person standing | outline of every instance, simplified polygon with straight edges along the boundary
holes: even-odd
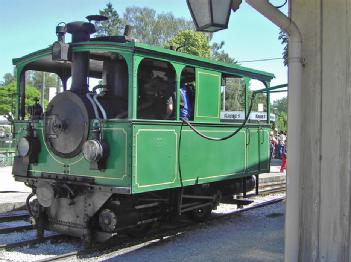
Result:
[[[282,149],[281,157],[282,161],[280,171],[282,174],[285,170],[286,173],[287,161],[287,144],[285,141],[285,144]]]

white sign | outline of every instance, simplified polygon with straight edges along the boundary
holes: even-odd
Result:
[[[264,111],[264,107],[263,103],[258,103],[258,112],[263,112]]]
[[[242,111],[221,111],[220,117],[221,119],[232,120],[244,120],[245,118],[245,113]]]
[[[226,120],[243,120],[245,119],[245,115],[244,111],[221,111],[220,118]],[[266,121],[267,119],[267,113],[265,112],[251,112],[250,115],[249,119],[251,120],[262,121]],[[276,117],[275,114],[270,114],[270,120],[274,122],[275,122]]]

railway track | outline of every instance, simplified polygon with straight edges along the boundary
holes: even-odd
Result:
[[[16,211],[5,213],[0,213],[0,235],[7,236],[8,234],[15,233],[33,231],[36,229],[29,223],[29,215],[27,211],[23,210],[18,210],[20,211]],[[0,244],[0,250],[8,250],[27,245],[32,245],[44,242],[50,240],[59,239],[62,235],[53,234],[49,234],[41,239],[33,238],[35,239],[26,239],[18,241],[9,242],[9,243]]]
[[[85,249],[82,245],[76,250],[52,256],[42,259],[36,261],[44,262],[49,261],[54,261],[66,259],[83,258],[88,258],[97,253],[101,255],[108,254],[136,246],[147,246],[164,241],[168,241],[185,232],[190,231],[203,226],[203,223],[198,223],[192,222],[186,219],[182,219],[174,224],[166,224],[158,227],[142,238],[132,239],[129,237],[121,235],[109,242],[102,244],[97,244],[92,248]],[[13,250],[17,248],[29,245],[35,248],[35,245],[45,243],[49,241],[60,241],[65,239],[65,236],[55,234],[47,236],[40,240],[35,238],[12,243],[0,244],[0,250]],[[277,203],[285,199],[285,197],[277,197],[277,198],[259,203],[255,203],[249,206],[234,210],[229,213],[219,215],[215,214],[207,221],[204,223],[211,223],[215,221],[254,209]],[[259,194],[264,196],[273,193],[281,192],[285,190],[285,183],[270,183],[259,186]],[[29,218],[28,212],[23,211],[4,214],[0,214],[0,226],[2,222],[25,220]],[[35,229],[30,225],[21,225],[4,228],[0,228],[0,235],[15,232],[23,232]],[[80,240],[72,240],[77,243]]]
[[[278,193],[285,192],[286,190],[286,182],[275,182],[271,183],[265,183],[259,186],[259,195],[265,195],[274,193]]]
[[[226,214],[213,216],[208,220],[206,222],[200,223],[193,222],[186,219],[179,221],[175,224],[166,224],[156,230],[152,231],[142,238],[138,239],[133,239],[123,236],[114,240],[109,243],[99,244],[91,249],[84,249],[77,251],[70,252],[53,257],[37,260],[41,262],[55,261],[63,259],[76,258],[89,258],[91,254],[98,253],[102,255],[110,254],[128,248],[137,247],[139,248],[153,245],[168,241],[188,231],[197,229],[214,222],[220,219],[224,219],[249,210],[260,208],[277,203],[284,200],[286,197],[281,197],[275,199],[255,204],[251,206],[242,208]]]

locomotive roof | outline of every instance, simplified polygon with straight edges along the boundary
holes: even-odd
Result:
[[[109,51],[127,51],[136,53],[149,55],[156,58],[167,59],[170,61],[176,61],[191,65],[197,65],[239,75],[245,76],[263,81],[270,81],[275,77],[274,74],[263,71],[241,66],[237,64],[231,64],[220,62],[213,60],[172,50],[136,42],[125,42],[125,43],[106,41],[95,41],[92,38],[90,41],[70,44],[74,51],[102,50]],[[42,59],[51,54],[51,45],[49,47],[29,54],[22,57],[13,59],[13,64],[17,66],[20,64],[26,65],[33,62],[36,65],[34,70],[44,70],[49,67],[53,68],[59,65],[62,66],[62,63],[58,63],[53,61],[47,61],[48,65],[36,63],[37,59]]]

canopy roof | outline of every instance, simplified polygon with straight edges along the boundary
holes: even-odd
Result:
[[[274,77],[274,75],[270,73],[241,66],[237,64],[229,64],[184,53],[178,52],[173,50],[156,47],[145,44],[134,42],[128,42],[98,41],[90,40],[91,41],[70,44],[70,48],[74,51],[84,51],[91,50],[111,52],[124,52],[144,54],[158,58],[166,59],[170,61],[175,61],[184,63],[188,65],[200,66],[212,68],[219,71],[230,73],[240,76],[245,76],[263,81],[271,81]],[[29,54],[19,58],[13,59],[13,64],[17,66],[22,65],[26,69],[53,72],[59,75],[66,74],[64,75],[70,74],[70,61],[64,63],[51,60],[51,47],[52,46]],[[101,65],[92,65],[90,69],[92,75],[97,74],[100,69]]]

